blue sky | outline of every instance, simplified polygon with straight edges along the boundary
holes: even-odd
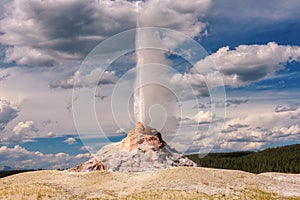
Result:
[[[225,121],[220,120],[214,110],[220,105],[211,101],[203,76],[193,73],[194,66],[179,56],[165,51],[162,63],[167,63],[179,73],[169,79],[178,88],[185,88],[181,85],[183,79],[189,82],[197,93],[198,105],[192,105],[191,101],[187,101],[188,111],[184,110],[178,120],[193,141],[189,143],[185,153],[198,152],[206,148],[213,151],[231,151],[256,150],[300,142],[300,25],[299,2],[295,0],[286,1],[276,0],[260,1],[248,0],[244,1],[230,0],[218,1],[210,0],[182,1],[160,0],[136,1],[101,1],[61,0],[47,1],[5,0],[0,6],[0,167],[9,166],[16,168],[59,168],[68,167],[89,159],[92,144],[98,147],[108,142],[116,142],[122,139],[135,124],[124,121],[120,127],[115,120],[111,110],[112,92],[123,76],[134,70],[136,63],[136,52],[130,52],[118,58],[107,68],[102,81],[97,80],[104,70],[98,69],[85,76],[81,75],[80,64],[99,43],[119,33],[135,28],[138,20],[141,27],[159,27],[178,31],[193,39],[210,54],[197,62],[197,66],[203,67],[211,60],[222,77],[227,99],[222,109],[226,109]],[[104,134],[98,134],[99,128],[91,124],[90,116],[82,116],[86,132],[78,133],[73,118],[74,112],[72,108],[74,102],[73,87],[80,91],[87,91],[92,83],[97,85],[95,92],[95,112]],[[163,137],[178,149],[187,144],[184,137],[179,137],[172,143],[172,136],[163,133]],[[208,134],[209,124],[221,123],[224,127],[212,135]],[[192,127],[197,127],[197,131],[189,133]],[[122,105],[123,98],[116,101]]]

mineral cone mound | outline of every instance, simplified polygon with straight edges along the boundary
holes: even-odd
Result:
[[[180,166],[187,166],[194,167],[198,165],[180,153],[173,149],[163,141],[161,134],[156,129],[148,127],[144,127],[142,123],[138,122],[135,128],[128,133],[128,136],[118,143],[112,143],[103,147],[88,161],[70,170],[75,171],[83,171],[106,170],[111,171],[134,172],[147,171],[162,168],[166,168]]]

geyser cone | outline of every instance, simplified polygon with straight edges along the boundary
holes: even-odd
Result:
[[[77,171],[91,171],[99,169],[103,169],[111,171],[120,171],[135,172],[152,170],[162,168],[181,166],[186,166],[193,167],[198,166],[193,162],[180,153],[170,147],[162,138],[161,134],[156,129],[144,126],[141,122],[137,122],[136,127],[129,132],[127,137],[119,142],[109,144],[103,147],[87,162],[80,165],[72,170]],[[99,163],[101,163],[102,167],[98,167]]]

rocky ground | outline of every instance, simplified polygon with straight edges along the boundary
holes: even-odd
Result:
[[[0,199],[269,199],[300,199],[300,174],[265,173],[257,175],[240,171],[216,169],[196,167],[174,167],[172,168],[162,169],[145,172],[110,172],[104,171],[82,172],[56,171],[39,171],[22,173],[0,179]]]

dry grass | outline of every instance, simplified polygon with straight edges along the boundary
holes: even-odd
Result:
[[[235,192],[237,193],[231,194],[221,194],[209,195],[205,193],[202,193],[193,191],[171,190],[165,190],[147,191],[139,193],[135,193],[127,196],[123,199],[130,200],[145,200],[172,199],[176,199],[197,200],[195,199],[204,200],[226,200],[241,199],[248,200],[246,199],[253,200],[253,199],[260,200],[271,200],[276,199],[276,195],[272,193],[265,192],[259,189],[255,188],[249,188],[251,189],[247,189],[240,191]]]
[[[48,171],[28,172],[0,179],[0,199],[100,199],[223,199],[262,199],[266,199],[270,200],[275,199],[288,199],[293,200],[300,199],[299,197],[289,197],[281,194],[280,190],[294,189],[295,184],[282,181],[278,181],[265,176],[260,176],[239,171],[210,169],[206,168],[172,168],[152,172],[134,173],[101,172],[83,173]],[[272,186],[272,191],[268,185]]]
[[[15,184],[10,186],[6,186],[0,189],[0,199],[13,199],[11,200],[20,199],[24,200],[35,199],[70,199],[78,198],[80,197],[85,198],[84,195],[77,196],[68,192],[67,190],[57,188],[41,183],[31,183],[29,184]]]

